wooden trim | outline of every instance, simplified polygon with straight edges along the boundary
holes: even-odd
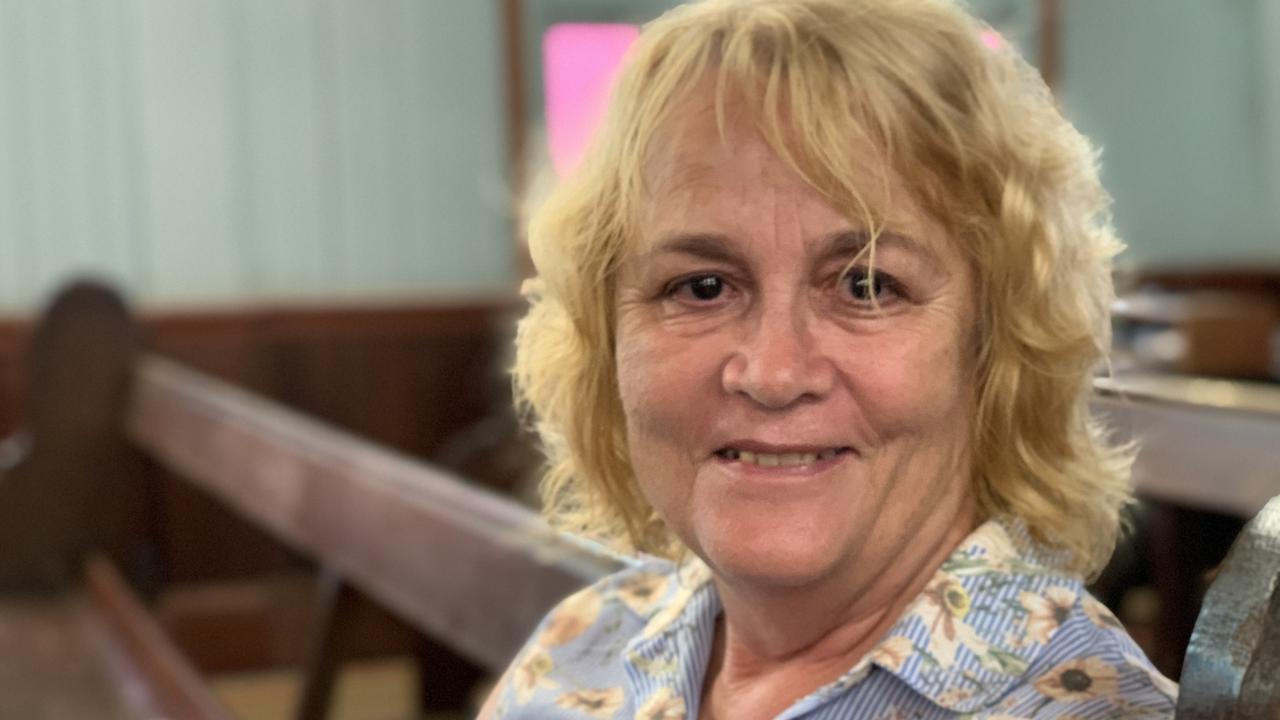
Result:
[[[1040,71],[1046,85],[1054,92],[1059,91],[1061,60],[1061,0],[1040,0],[1040,57],[1039,61]]]
[[[527,107],[523,56],[524,44],[523,4],[521,0],[502,0],[502,33],[504,42],[507,119],[506,123],[508,162],[512,195],[517,198],[521,198],[526,169],[525,147],[527,128]]]
[[[291,337],[332,336],[343,333],[365,335],[410,331],[421,333],[456,331],[473,333],[478,325],[493,325],[496,319],[514,316],[521,306],[521,300],[515,296],[501,296],[476,301],[458,302],[397,304],[332,304],[229,307],[182,310],[178,309],[154,310],[140,313],[139,324],[158,334],[215,328],[221,325],[250,326],[268,333],[272,338]]]
[[[532,277],[536,272],[527,246],[523,226],[523,210],[530,172],[528,146],[529,124],[526,88],[524,4],[522,0],[502,0],[502,26],[505,58],[505,81],[507,120],[508,184],[512,201],[512,232],[516,271],[520,279]]]
[[[299,551],[321,560],[367,594],[427,633],[489,669],[506,666],[545,612],[568,593],[618,568],[616,561],[553,533],[533,512],[397,454],[162,359],[148,356],[139,363],[133,406],[126,424],[132,438],[161,462]]]
[[[232,720],[232,716],[219,702],[191,664],[173,645],[109,561],[101,557],[93,557],[86,564],[85,583],[91,615],[105,645],[104,654],[108,666],[133,704],[160,716],[196,720]]]

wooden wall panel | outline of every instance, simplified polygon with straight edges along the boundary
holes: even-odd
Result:
[[[29,327],[27,323],[15,320],[0,321],[0,438],[7,437],[17,429],[20,417],[24,410],[23,387],[25,375],[25,351]]]
[[[142,314],[140,320],[147,345],[157,352],[383,444],[427,460],[457,432],[484,418],[499,418],[488,424],[502,433],[513,430],[507,380],[503,371],[519,302],[498,298],[467,302],[425,302],[413,305],[265,307]],[[187,484],[157,469],[163,545],[159,561],[167,581],[181,583],[249,577],[302,566],[287,549]],[[20,426],[25,400],[25,352],[29,322],[12,319],[0,322],[0,437],[9,436]],[[506,489],[520,472],[507,468],[505,477],[478,478]]]
[[[469,302],[443,301],[416,304],[229,308],[184,312],[144,313],[139,320],[147,346],[154,351],[409,454],[430,460],[443,445],[466,477],[507,490],[539,460],[517,440],[505,371],[519,301],[505,297]],[[314,589],[309,563],[195,487],[149,463],[154,482],[159,542],[156,573],[165,588],[157,599],[163,620],[180,646],[207,673],[300,662]],[[356,624],[361,640],[346,650],[354,656],[406,651],[419,657],[432,674],[448,671],[469,679],[474,672],[385,611],[361,600]],[[26,403],[30,320],[0,317],[0,439],[11,435],[22,425]],[[479,462],[466,462],[468,444],[455,439],[476,422],[484,420],[485,451]],[[274,587],[292,588],[281,596]]]

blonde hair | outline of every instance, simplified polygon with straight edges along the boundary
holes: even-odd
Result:
[[[519,325],[514,376],[517,402],[535,421],[549,459],[542,486],[545,512],[554,526],[606,542],[618,549],[676,557],[682,548],[641,494],[631,469],[615,372],[614,289],[620,258],[637,236],[645,158],[672,107],[713,77],[719,109],[728,92],[745,101],[756,125],[775,151],[838,210],[874,214],[859,197],[855,143],[869,140],[967,255],[976,270],[979,326],[978,373],[972,443],[972,492],[984,517],[1016,515],[1041,542],[1069,552],[1071,568],[1089,575],[1102,567],[1115,545],[1121,508],[1129,499],[1130,452],[1111,443],[1087,410],[1091,376],[1109,347],[1110,261],[1118,250],[1091,146],[1060,114],[1039,76],[1011,51],[989,49],[979,37],[986,27],[946,0],[706,0],[675,9],[645,27],[617,83],[608,116],[579,167],[550,194],[531,219],[527,236],[538,277],[531,283],[529,312]]]

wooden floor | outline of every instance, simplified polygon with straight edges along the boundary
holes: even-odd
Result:
[[[468,714],[422,716],[415,713],[417,685],[417,668],[411,657],[347,662],[336,687],[335,705],[330,716],[331,720],[463,720],[472,716]],[[216,694],[239,720],[288,720],[301,690],[301,676],[297,671],[280,670],[214,678],[212,683]]]
[[[143,720],[130,701],[128,684],[113,672],[110,647],[82,598],[72,596],[62,600],[26,600],[6,598],[0,604],[0,717],[30,720]],[[423,716],[417,713],[418,669],[412,656],[345,662],[336,689],[331,720],[462,720],[471,714]],[[238,720],[290,720],[303,685],[301,671],[284,669],[209,678],[216,695]]]
[[[77,598],[60,601],[28,601],[7,599],[0,603],[0,694],[0,717],[39,720],[80,720],[84,718],[107,720],[132,720],[137,716],[129,709],[107,667],[96,661],[95,635],[83,606]]]

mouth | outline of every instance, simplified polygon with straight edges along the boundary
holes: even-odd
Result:
[[[713,454],[722,460],[763,467],[799,467],[816,465],[836,458],[841,455],[854,452],[852,448],[845,446],[838,447],[782,449],[768,452],[729,446],[719,449]]]

